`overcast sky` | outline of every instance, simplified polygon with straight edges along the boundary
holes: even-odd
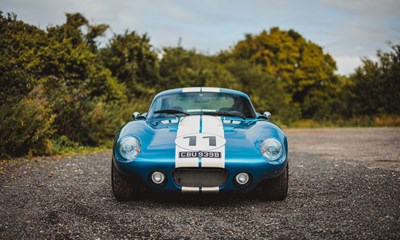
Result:
[[[400,44],[400,0],[253,0],[145,0],[141,1],[137,0],[0,0],[0,9],[4,12],[15,12],[19,19],[44,29],[47,25],[56,25],[65,23],[65,12],[80,12],[94,24],[104,23],[110,25],[113,33],[122,33],[127,29],[136,31],[142,34],[147,32],[150,37],[152,43],[157,49],[166,46],[177,46],[180,37],[182,40],[181,45],[186,48],[195,48],[201,53],[213,54],[230,47],[243,38],[246,33],[257,34],[264,29],[269,30],[273,25],[285,30],[294,29],[308,39],[323,47],[324,51],[330,53],[336,61],[338,66],[338,73],[345,74],[351,73],[355,67],[360,65],[360,57],[375,57],[377,49],[390,50],[386,42],[390,41],[395,44]]]

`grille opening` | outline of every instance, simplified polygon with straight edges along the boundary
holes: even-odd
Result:
[[[178,168],[173,171],[174,180],[177,185],[189,187],[214,187],[224,185],[228,177],[228,173],[226,169],[218,168]]]

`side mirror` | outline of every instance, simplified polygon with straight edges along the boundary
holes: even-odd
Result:
[[[269,120],[271,115],[271,113],[267,111],[262,114]]]
[[[140,113],[138,112],[134,112],[132,116],[133,120],[136,120],[140,115]]]
[[[147,114],[148,113],[143,113],[142,115],[138,112],[134,112],[132,116],[133,120],[146,120]]]

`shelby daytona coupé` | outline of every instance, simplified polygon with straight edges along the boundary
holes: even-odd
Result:
[[[229,89],[205,87],[194,87],[168,90],[158,93],[152,102],[148,112],[143,114],[134,113],[134,120],[127,123],[116,133],[113,150],[112,165],[112,189],[117,200],[124,201],[134,199],[141,196],[144,192],[187,193],[243,193],[254,192],[264,199],[277,200],[286,199],[288,188],[288,146],[286,134],[277,126],[269,120],[270,114],[266,112],[262,114],[256,112],[248,96],[244,93]]]

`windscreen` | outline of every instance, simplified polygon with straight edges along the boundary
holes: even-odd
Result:
[[[172,114],[170,113],[156,113],[163,110],[173,110],[177,113],[182,112],[188,115],[209,114],[220,115],[224,115],[224,113],[236,113],[246,118],[255,118],[255,113],[248,99],[242,96],[233,94],[209,92],[195,92],[191,93],[180,93],[160,96],[156,98],[151,107],[150,112],[148,117],[151,118],[165,117]]]

